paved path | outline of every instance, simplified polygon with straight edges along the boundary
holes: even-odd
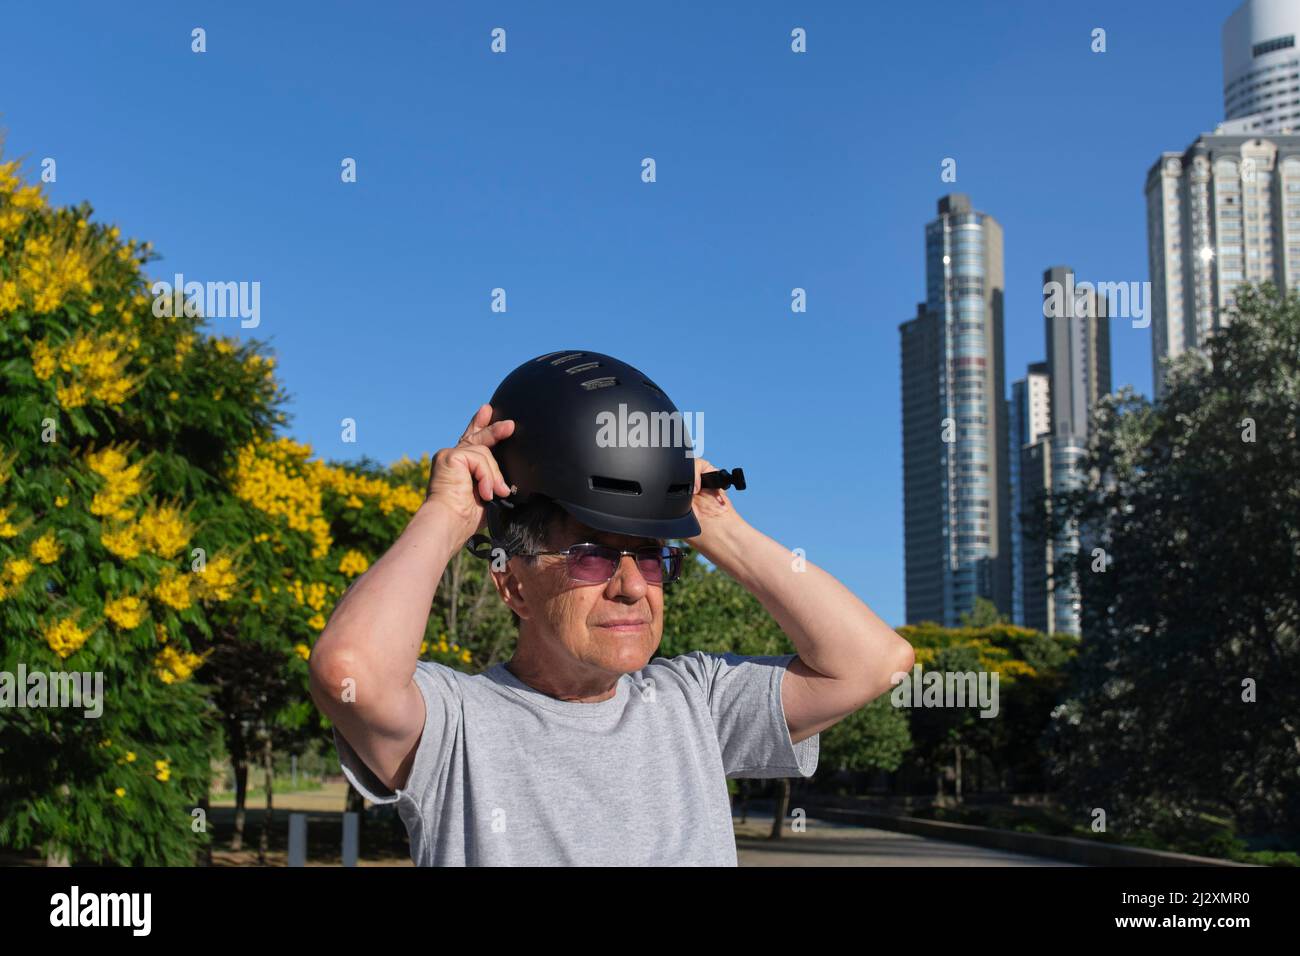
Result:
[[[779,842],[766,839],[771,827],[771,816],[750,811],[744,824],[735,819],[739,865],[745,866],[1073,866],[1061,861],[841,823],[809,819],[805,833],[786,831]],[[314,791],[275,794],[277,815],[291,810],[318,813],[343,811],[347,784],[333,781]],[[264,808],[264,794],[249,800],[250,812]],[[409,859],[387,860],[362,865],[411,865]],[[249,825],[248,836],[256,845],[259,823]],[[214,802],[213,807],[234,806],[230,799]]]
[[[788,827],[778,842],[766,839],[771,827],[771,816],[763,817],[750,812],[745,823],[736,822],[738,858],[740,866],[1048,866],[1074,866],[1063,861],[944,841],[897,832],[810,819],[804,833],[793,833]]]

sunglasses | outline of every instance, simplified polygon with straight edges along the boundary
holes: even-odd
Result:
[[[646,546],[633,550],[622,550],[606,545],[588,542],[573,545],[563,550],[531,552],[529,556],[548,555],[564,555],[570,579],[583,583],[604,584],[613,578],[624,554],[633,556],[639,571],[648,583],[660,585],[672,583],[678,579],[682,570],[683,549],[670,546]]]

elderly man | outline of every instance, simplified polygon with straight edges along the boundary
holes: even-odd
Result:
[[[435,454],[426,500],[389,551],[355,582],[338,604],[311,657],[312,695],[332,723],[344,774],[373,803],[397,803],[417,865],[737,865],[726,777],[811,776],[817,765],[819,733],[890,689],[892,675],[912,668],[913,649],[837,580],[752,527],[738,514],[724,490],[700,479],[713,468],[678,443],[598,428],[617,409],[623,420],[681,421],[667,395],[636,369],[599,352],[557,352],[520,365],[476,413],[458,443]],[[758,599],[798,651],[773,658],[693,652],[671,659],[654,657],[663,633],[664,587],[680,574],[682,553],[670,540],[684,540]],[[450,558],[486,525],[491,533],[491,572],[498,594],[515,616],[519,636],[513,658],[474,676],[418,658],[434,591]]]

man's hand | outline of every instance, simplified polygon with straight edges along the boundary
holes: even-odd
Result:
[[[719,535],[745,523],[730,501],[725,489],[717,488],[701,488],[701,474],[719,470],[703,458],[696,458],[693,509],[702,529],[699,536],[684,540],[711,561],[717,562],[711,553],[716,551]]]
[[[490,404],[484,404],[476,412],[456,446],[439,450],[433,459],[426,501],[444,507],[463,531],[459,538],[466,540],[479,531],[485,522],[485,504],[496,495],[506,497],[511,493],[489,448],[513,433],[515,423],[509,419],[490,424],[492,412]]]

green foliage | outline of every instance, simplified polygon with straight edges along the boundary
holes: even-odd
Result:
[[[1077,651],[1078,639],[1068,635],[1050,635],[1002,622],[954,628],[928,622],[899,628],[899,633],[915,648],[917,664],[924,670],[944,672],[986,672],[998,674],[998,716],[983,718],[977,708],[922,708],[910,710],[910,729],[915,747],[907,762],[928,775],[955,768],[955,748],[960,746],[969,758],[983,759],[1009,789],[1041,789],[1043,770],[1039,742],[1064,687],[1063,669]]]
[[[212,749],[220,744],[243,766],[265,741],[295,751],[328,731],[307,694],[307,659],[329,611],[349,583],[390,546],[422,501],[430,459],[404,460],[387,469],[368,461],[332,465],[313,459],[310,448],[274,434],[287,421],[273,363],[262,343],[211,334],[202,315],[157,308],[143,268],[153,257],[148,245],[122,239],[117,228],[91,222],[90,207],[51,209],[37,185],[23,185],[16,163],[0,164],[0,637],[0,670],[103,674],[103,716],[87,719],[80,709],[0,707],[0,845],[91,863],[185,865],[203,848],[207,835],[192,826],[192,812],[207,797]],[[474,616],[460,641],[436,627],[464,625],[465,617],[438,607],[421,653],[454,666],[471,666],[477,630],[491,632],[492,612]],[[467,569],[466,586],[481,584],[482,570]]]
[[[688,547],[679,581],[671,585],[665,594],[665,625],[659,655],[672,657],[695,650],[717,653],[732,652],[749,656],[767,656],[793,653],[794,649],[780,628],[758,601],[725,572],[708,569]]]
[[[973,609],[961,615],[960,622],[963,627],[984,627],[1002,623],[1008,623],[1008,619],[1000,613],[996,605],[989,599],[977,596]]]
[[[913,744],[905,711],[894,707],[887,694],[873,701],[822,733],[819,756],[819,773],[838,771],[860,772],[897,770]]]
[[[1085,640],[1071,674],[1070,696],[1053,720],[1053,765],[1058,783],[1079,809],[1100,805],[1127,828],[1155,827],[1159,821],[1192,819],[1202,811],[1229,816],[1245,832],[1284,834],[1300,841],[1300,530],[1300,300],[1268,286],[1239,288],[1230,323],[1211,338],[1207,355],[1187,353],[1171,370],[1168,388],[1157,406],[1127,391],[1103,401],[1096,417],[1084,488],[1058,498],[1052,512],[1078,523],[1086,543],[1079,556]],[[1093,547],[1104,549],[1110,565],[1096,572]]]

